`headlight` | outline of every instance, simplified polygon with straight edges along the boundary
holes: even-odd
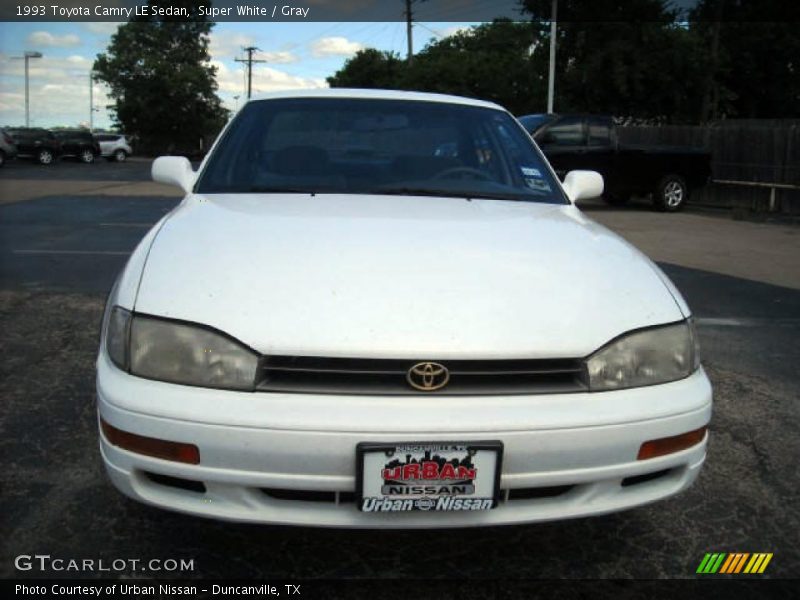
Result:
[[[685,321],[677,324],[637,331],[623,336],[597,351],[587,359],[586,364],[590,391],[610,390],[658,384],[682,379],[690,375],[699,365],[696,337],[692,321]]]
[[[120,307],[116,306],[111,309],[108,319],[106,333],[106,349],[111,359],[119,368],[127,371],[129,363],[129,340],[131,313]]]
[[[174,322],[135,314],[115,306],[110,313],[106,336],[106,349],[113,362],[120,368],[138,376],[174,383],[205,387],[242,390],[254,390],[258,365],[258,355],[238,342],[218,332],[195,325]]]

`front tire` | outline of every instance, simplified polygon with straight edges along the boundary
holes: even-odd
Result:
[[[39,164],[44,165],[51,165],[55,158],[54,154],[51,150],[45,149],[40,149],[38,152],[36,157]]]
[[[123,162],[125,161],[127,157],[127,153],[123,150],[119,149],[114,152],[113,158],[115,162]]]
[[[93,163],[95,159],[95,155],[91,149],[85,149],[80,152],[79,157],[80,161],[85,164],[89,164]]]
[[[0,151],[0,168],[4,166],[5,165],[6,159],[5,152],[1,150]]]
[[[675,212],[680,210],[684,207],[688,200],[689,192],[688,186],[683,178],[674,174],[670,174],[661,179],[654,192],[654,206],[659,210],[663,212]]]

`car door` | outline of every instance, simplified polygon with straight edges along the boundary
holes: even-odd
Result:
[[[586,138],[585,118],[568,116],[560,118],[538,132],[535,138],[540,147],[545,154],[558,175],[562,180],[566,173],[572,170],[585,168]]]
[[[19,154],[24,155],[31,155],[34,149],[31,132],[26,130],[14,130],[11,135],[17,146]]]
[[[77,155],[79,142],[76,138],[76,134],[73,132],[58,132],[55,137],[60,142],[62,153],[68,155]]]
[[[615,141],[613,137],[613,122],[610,117],[596,116],[589,116],[587,120],[587,142],[585,158],[582,168],[599,172],[603,176],[606,189],[611,189],[615,187],[615,170],[616,156]]]
[[[107,134],[102,134],[94,136],[100,147],[101,152],[104,156],[111,154],[111,149],[113,137]]]

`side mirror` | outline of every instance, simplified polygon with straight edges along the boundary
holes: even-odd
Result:
[[[568,172],[563,182],[562,186],[571,201],[575,203],[580,200],[598,197],[602,195],[604,188],[604,184],[603,177],[598,172],[585,170],[576,170]]]
[[[192,169],[191,164],[187,158],[178,156],[163,156],[156,158],[152,165],[151,172],[152,179],[157,182],[180,187],[184,192],[189,193],[191,191],[196,179],[196,174]]]
[[[535,135],[534,138],[540,146],[552,144],[556,141],[555,136],[551,133],[548,130],[538,135]]]

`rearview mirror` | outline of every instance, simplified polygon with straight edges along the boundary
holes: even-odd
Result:
[[[191,191],[196,179],[196,174],[192,169],[191,164],[187,158],[180,156],[163,156],[156,158],[152,165],[151,171],[152,179],[157,182],[180,187],[184,192],[189,193]]]
[[[602,176],[599,172],[584,170],[575,170],[567,173],[562,186],[569,198],[574,203],[583,199],[595,198],[602,195],[604,188],[604,181]]]

